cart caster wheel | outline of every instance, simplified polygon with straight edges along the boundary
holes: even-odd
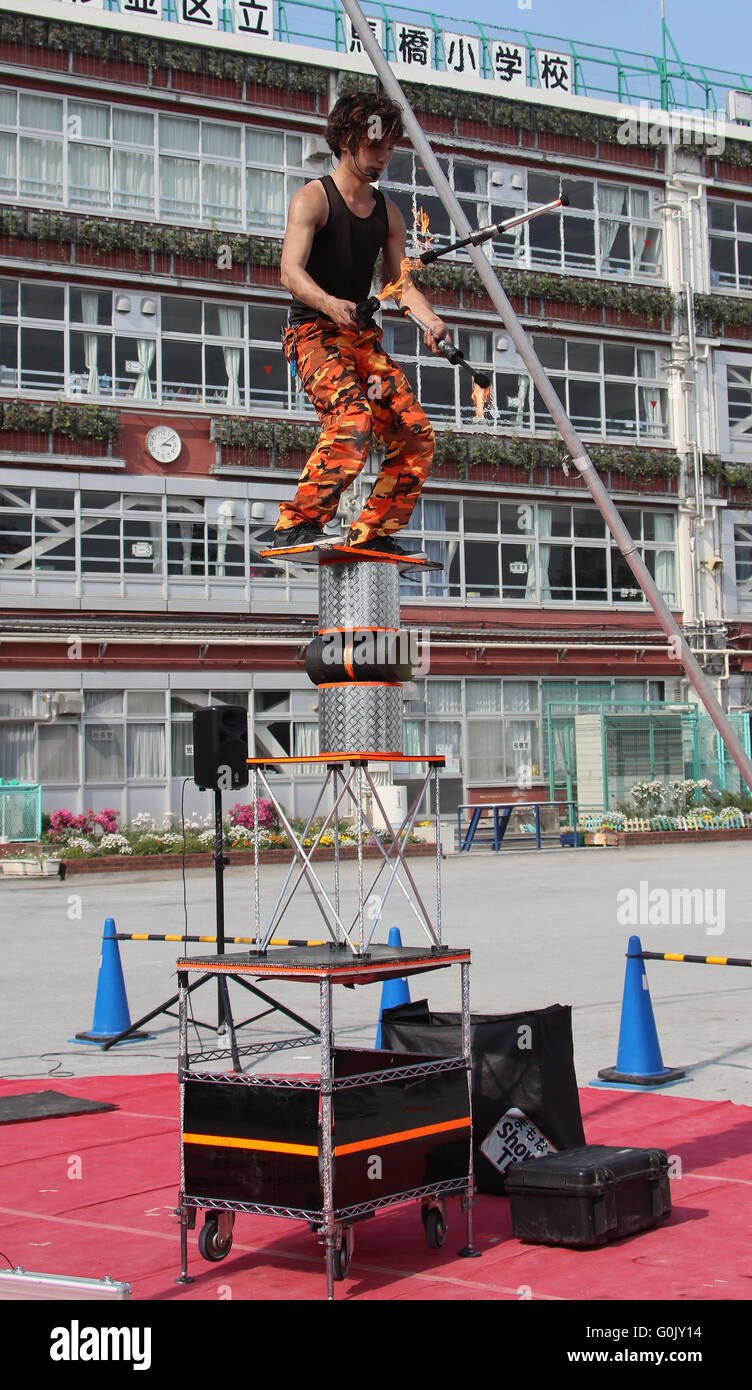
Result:
[[[447,1227],[441,1211],[438,1207],[430,1207],[423,1216],[427,1245],[433,1249],[439,1249],[445,1244],[447,1233]]]
[[[333,1276],[336,1281],[342,1281],[346,1279],[349,1270],[350,1258],[346,1245],[344,1244],[339,1248],[333,1250]]]
[[[199,1254],[206,1260],[212,1262],[218,1262],[222,1260],[228,1255],[231,1248],[233,1237],[231,1231],[223,1241],[219,1239],[218,1223],[217,1219],[209,1219],[204,1224],[199,1234],[198,1241]]]

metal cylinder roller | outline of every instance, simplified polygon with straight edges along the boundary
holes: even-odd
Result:
[[[387,628],[396,630],[400,625],[399,569],[393,562],[360,560],[348,563],[325,563],[322,558],[319,569],[319,629]]]
[[[364,753],[387,753],[399,757],[402,753],[402,710],[403,694],[401,685],[340,683],[332,685],[319,686],[319,745],[321,754]]]
[[[319,630],[306,653],[306,670],[319,691],[319,748],[321,754],[365,753],[402,755],[402,681],[411,678],[418,661],[410,633],[400,631],[399,567],[393,561],[360,559],[344,561],[322,555],[319,566]]]

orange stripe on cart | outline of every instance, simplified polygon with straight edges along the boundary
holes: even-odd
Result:
[[[250,1149],[268,1152],[293,1154],[314,1157],[318,1156],[318,1147],[314,1146],[290,1144],[254,1139],[247,1139],[231,1136],[223,1136],[189,1133],[184,1133],[182,1142],[200,1145],[244,1149]]]
[[[379,1136],[375,1136],[351,1144],[335,1145],[335,1156],[341,1156],[365,1150],[409,1140],[417,1139],[444,1132],[469,1129],[472,1117],[468,1116],[443,1123]]]
[[[342,1156],[373,1148],[421,1138],[446,1132],[469,1129],[472,1117],[468,1116],[443,1123],[369,1138],[349,1144],[334,1146],[335,1156]],[[190,1133],[184,1133],[182,1142],[199,1145],[243,1149],[317,1157],[319,1152],[317,1146],[299,1145],[230,1136],[220,1136]]]

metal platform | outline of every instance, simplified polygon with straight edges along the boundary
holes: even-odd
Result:
[[[293,858],[267,923],[262,928],[260,898],[260,851],[258,823],[254,831],[254,929],[258,952],[265,952],[299,886],[305,879],[331,940],[336,945],[347,944],[354,954],[362,956],[367,952],[380,920],[386,899],[393,885],[399,888],[432,947],[441,946],[441,844],[438,830],[440,810],[439,772],[446,762],[443,757],[416,758],[390,754],[357,752],[297,759],[250,759],[252,804],[257,804],[262,793],[269,800],[293,847]],[[366,793],[388,827],[390,823],[368,764],[399,762],[426,763],[426,772],[399,828],[388,832],[391,843],[383,844],[365,804]],[[424,792],[432,778],[436,832],[436,900],[434,921],[426,907],[404,854]],[[299,763],[320,763],[327,772],[303,832],[298,836],[265,773],[266,768]],[[355,916],[346,922],[341,909],[339,839],[339,824],[343,809],[354,808],[358,864],[358,904]],[[328,893],[312,861],[325,834],[330,831],[334,846],[334,886]],[[367,890],[363,850],[368,839],[379,850],[382,861]],[[303,846],[329,790],[333,804],[317,831],[311,848]],[[366,916],[365,908],[387,867],[390,873],[379,899]],[[290,886],[297,865],[299,872]]]

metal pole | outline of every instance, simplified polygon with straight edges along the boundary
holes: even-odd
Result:
[[[712,685],[703,672],[638,552],[632,538],[549,380],[487,257],[481,248],[469,245],[468,253],[477,273],[500,316],[594,500],[669,641],[669,653],[679,661],[719,732],[748,787],[752,790],[752,763],[714,693]],[[456,230],[464,237],[472,234],[472,229],[430,146],[411,107],[370,29],[357,0],[340,0],[369,57],[386,95],[402,106],[404,125],[414,147]]]

